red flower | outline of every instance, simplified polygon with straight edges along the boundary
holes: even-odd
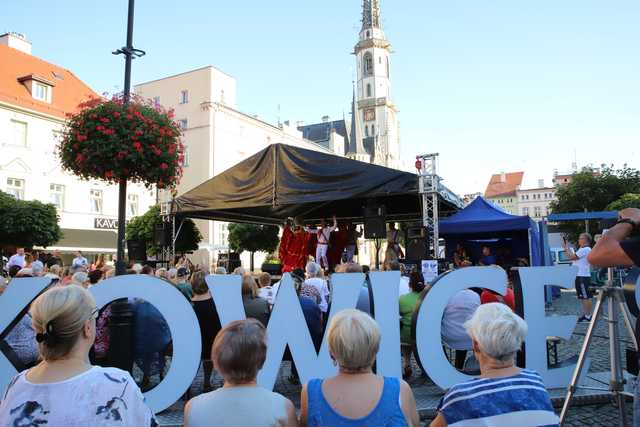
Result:
[[[81,163],[85,160],[85,156],[83,154],[79,153],[76,156],[76,162]]]
[[[108,123],[111,121],[108,118],[104,117],[99,120],[103,123]]]
[[[77,140],[80,142],[86,141],[89,138],[85,135],[83,135],[79,134],[78,136],[77,134]]]
[[[175,144],[171,144],[168,148],[168,152],[169,154],[173,154],[174,153],[176,149],[176,145]]]
[[[92,119],[96,119],[97,118],[97,114],[93,113],[88,116]]]
[[[113,177],[113,171],[109,171],[111,170],[105,172],[105,178],[109,179]]]
[[[135,135],[140,136],[144,134],[143,131],[139,130],[135,130]]]
[[[107,129],[102,132],[106,135],[112,135],[114,134],[114,130],[112,129]]]
[[[136,150],[140,152],[142,151],[142,147],[141,143],[136,141],[137,142],[134,142],[133,146]]]
[[[160,169],[165,170],[169,167],[168,166],[167,164],[163,162],[163,163],[160,164]]]
[[[101,131],[106,128],[103,127],[105,126],[99,125],[94,128],[98,131]]]
[[[125,116],[127,120],[130,120],[134,117],[130,114],[128,114]]]
[[[117,111],[114,111],[113,113],[113,117],[118,118],[120,117],[121,113]]]

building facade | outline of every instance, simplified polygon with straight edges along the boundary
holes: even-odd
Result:
[[[118,187],[99,181],[84,181],[62,170],[55,150],[66,121],[66,115],[77,111],[78,104],[98,95],[70,71],[31,55],[31,45],[24,36],[14,33],[8,33],[0,36],[0,121],[0,145],[3,155],[0,161],[0,189],[24,200],[37,200],[47,203],[53,203],[57,208],[63,235],[62,240],[49,249],[57,249],[67,254],[79,249],[89,255],[103,253],[116,253],[117,210],[118,206]],[[150,190],[141,185],[129,184],[128,189],[127,218],[143,213],[155,202],[155,190]]]
[[[363,0],[362,24],[359,34],[359,38],[353,52],[356,59],[356,80],[352,97],[351,116],[349,120],[328,121],[299,127],[305,137],[324,145],[328,143],[332,130],[344,139],[346,156],[358,160],[400,169],[400,141],[397,105],[392,101],[391,80],[391,44],[386,38],[382,26],[380,4],[379,0]],[[317,131],[320,127],[324,131]]]
[[[275,126],[239,111],[236,101],[236,79],[210,65],[198,69],[136,85],[135,92],[142,97],[150,99],[168,109],[173,109],[175,118],[182,128],[185,148],[184,175],[176,190],[179,196],[272,144],[281,143],[324,152],[331,152],[328,148],[305,139],[297,128],[290,126],[288,122]],[[203,236],[199,251],[192,255],[192,261],[207,266],[217,258],[218,253],[228,251],[228,223],[213,221],[195,220]],[[161,202],[170,201],[171,194],[165,191],[160,193]],[[242,264],[249,265],[246,259]],[[261,262],[257,256],[257,265]]]
[[[517,202],[519,211],[518,215],[529,215],[533,220],[539,221],[548,216],[551,212],[550,203],[556,200],[555,191],[555,187],[546,187],[542,184],[539,188],[527,189],[519,189],[516,193]]]
[[[502,208],[504,211],[514,215],[519,215],[518,206],[517,190],[521,187],[524,174],[524,172],[519,172],[493,174],[484,194],[485,198]]]

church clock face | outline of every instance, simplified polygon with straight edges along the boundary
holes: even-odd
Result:
[[[365,121],[371,121],[375,120],[375,109],[366,109],[364,113],[364,117]]]

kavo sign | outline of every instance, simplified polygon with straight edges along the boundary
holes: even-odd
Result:
[[[162,411],[179,399],[191,384],[199,368],[201,349],[200,328],[192,307],[175,286],[151,276],[139,275],[126,275],[108,279],[90,289],[100,308],[118,298],[141,298],[150,302],[162,313],[169,326],[173,341],[173,359],[168,373],[159,385],[145,394],[149,406],[156,412]],[[447,302],[458,291],[472,287],[487,288],[504,295],[508,281],[505,271],[498,267],[469,267],[441,275],[420,305],[416,325],[416,346],[425,372],[443,390],[471,377],[456,370],[447,360],[442,350],[441,321]],[[278,292],[267,329],[268,349],[266,361],[258,376],[258,384],[270,390],[274,386],[285,349],[288,345],[303,383],[311,379],[335,375],[337,369],[332,362],[325,339],[317,355],[290,276],[285,274]],[[564,387],[569,383],[574,365],[549,370],[547,364],[547,336],[556,336],[569,340],[577,320],[576,316],[545,316],[544,285],[552,285],[567,288],[573,288],[577,267],[558,267],[535,267],[519,269],[524,305],[524,318],[530,327],[525,346],[526,367],[538,371],[548,387]],[[381,344],[377,359],[377,372],[384,376],[401,377],[399,314],[399,272],[371,272],[370,277],[376,319],[381,331]],[[0,299],[0,332],[3,336],[9,326],[32,301],[50,285],[48,278],[22,278],[13,280]],[[222,324],[245,318],[241,294],[241,277],[236,275],[211,275],[206,278]],[[332,303],[329,318],[341,310],[355,307],[366,276],[360,273],[332,275]],[[0,352],[0,390],[4,389],[17,372],[8,359]]]

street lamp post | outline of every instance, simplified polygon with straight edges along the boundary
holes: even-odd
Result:
[[[133,311],[126,298],[114,301],[111,305],[111,315],[109,323],[110,337],[109,364],[124,370],[131,372],[133,364]],[[121,54],[125,56],[125,71],[123,101],[126,106],[129,102],[131,91],[131,67],[133,58],[145,55],[143,51],[133,48],[134,0],[128,0],[128,12],[126,46],[113,52],[117,55]],[[121,179],[119,183],[118,218],[116,275],[127,275],[124,251],[125,239],[126,205],[126,199],[127,183],[126,179]]]

